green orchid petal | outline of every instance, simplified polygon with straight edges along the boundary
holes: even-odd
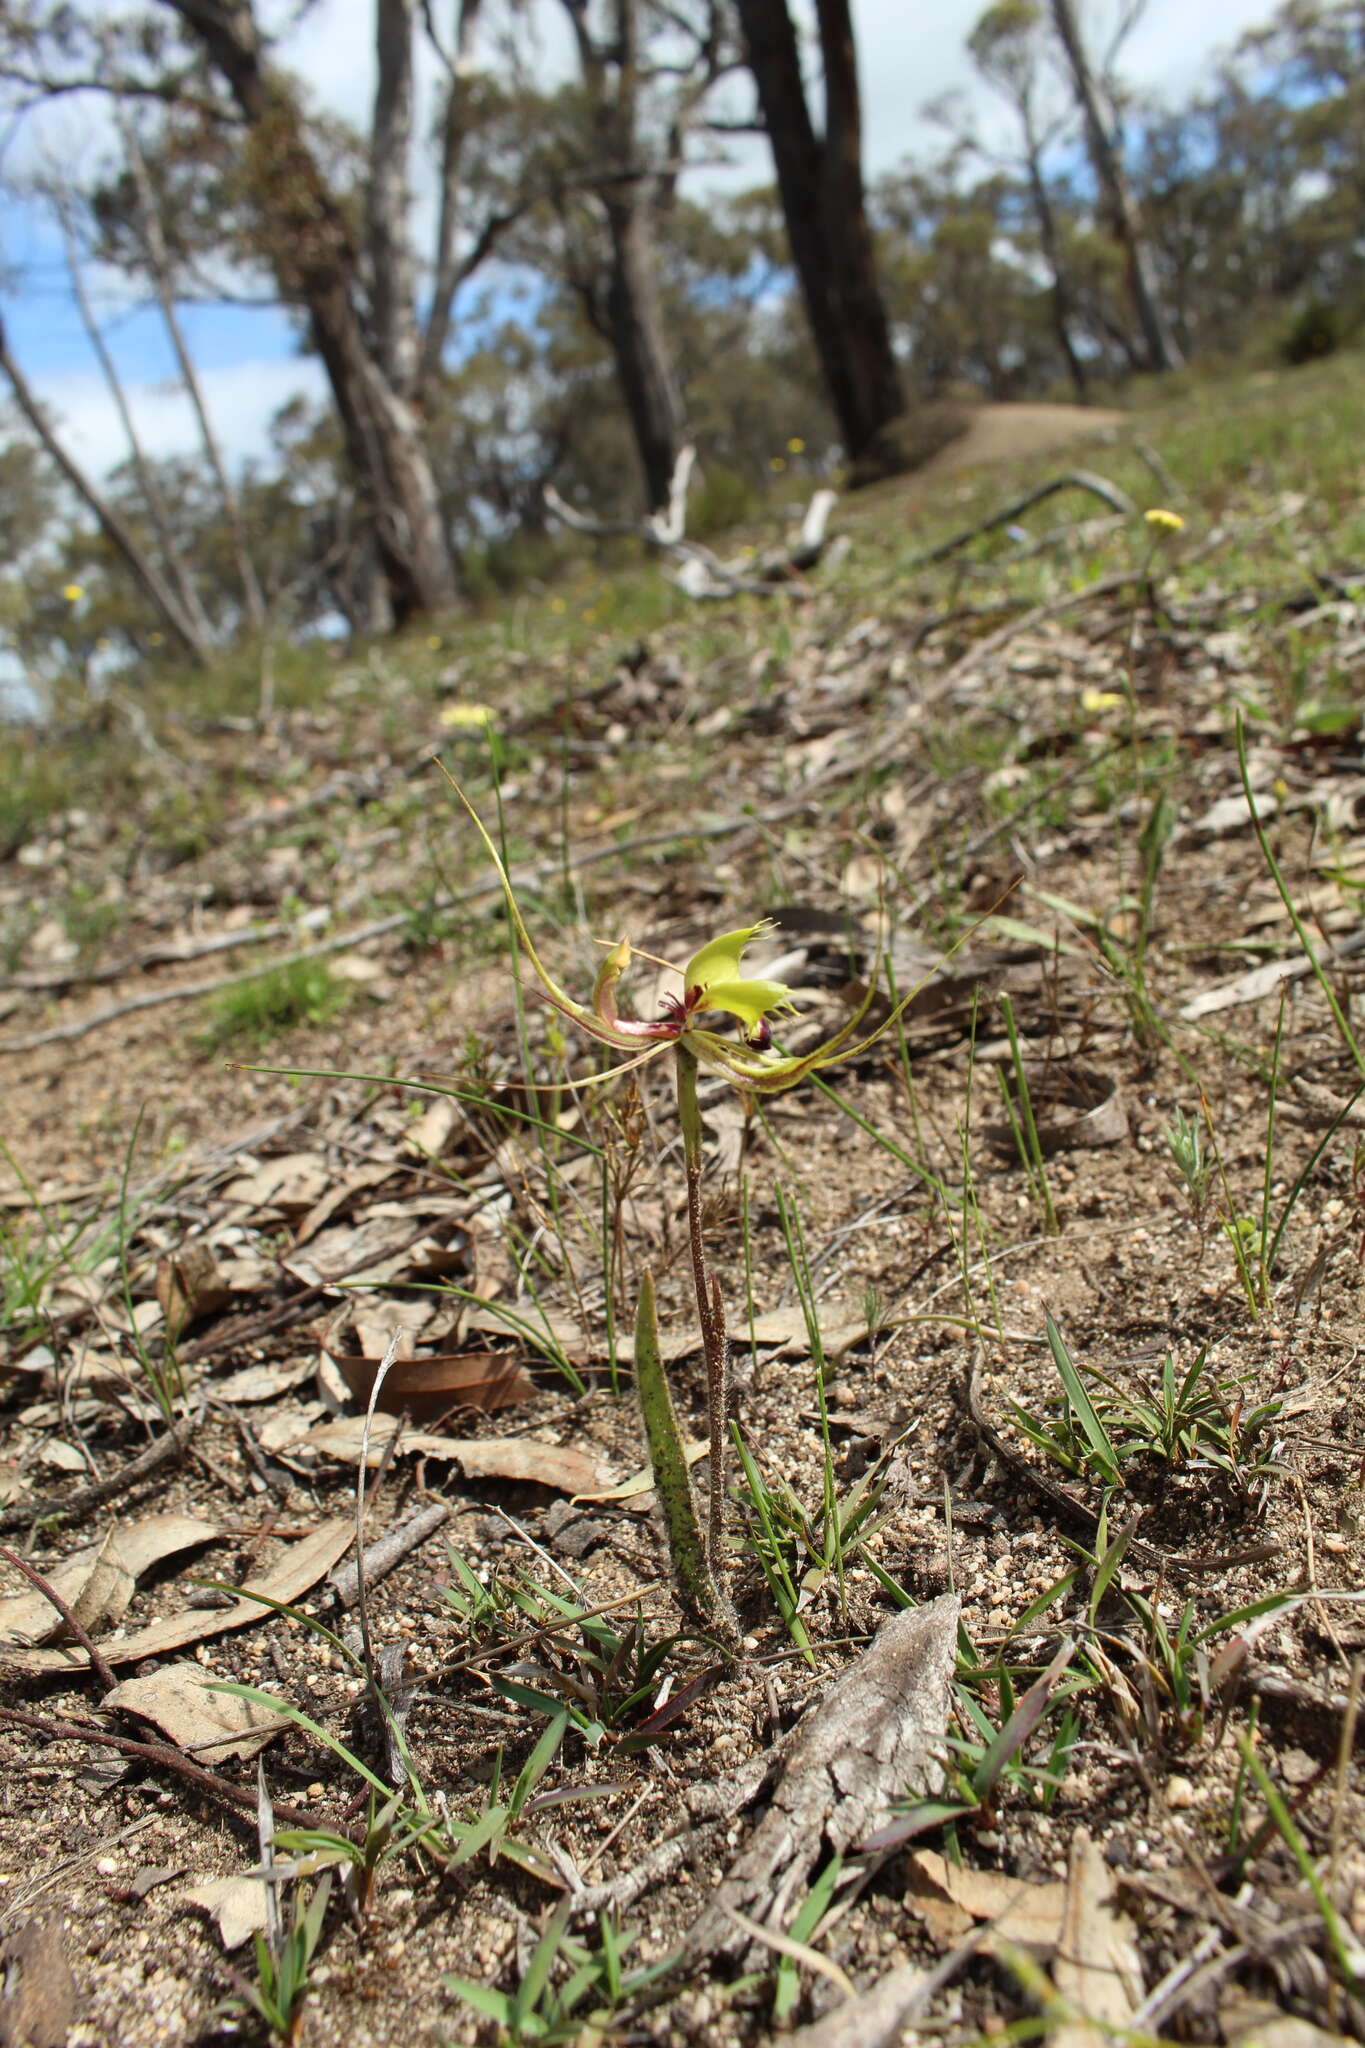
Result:
[[[718,981],[731,982],[742,979],[741,956],[750,942],[774,929],[772,921],[764,918],[752,927],[738,929],[716,937],[698,951],[688,963],[684,976],[684,989],[689,991],[697,986],[707,990]]]
[[[437,765],[457,795],[482,839],[500,881],[507,906],[518,940],[543,988],[557,1008],[595,1036],[601,1035],[594,1013],[578,1003],[561,988],[539,957],[515,896],[511,882],[496,845],[466,794],[438,760]]]
[[[592,999],[592,1010],[598,1018],[613,1025],[617,1022],[617,1009],[614,992],[616,984],[631,964],[631,947],[628,939],[624,938],[605,955],[595,978]]]
[[[737,1017],[749,1030],[755,1029],[770,1013],[794,1014],[795,1009],[790,990],[782,984],[755,978],[713,981],[707,986],[697,1012],[722,1011]]]

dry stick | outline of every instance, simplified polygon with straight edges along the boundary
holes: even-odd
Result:
[[[0,1042],[0,1054],[24,1052],[79,1039],[127,1015],[170,1003],[192,1000],[271,972],[355,947],[398,930],[408,921],[406,911],[367,922],[339,935],[271,961],[268,965],[124,999],[79,1021]],[[713,840],[748,834],[805,809],[821,786],[834,777],[828,773],[812,779],[799,795],[747,817],[731,818],[711,825],[696,824],[590,848],[570,862],[573,871],[655,847],[673,845],[690,840]],[[564,872],[561,858],[514,871],[509,880],[518,889],[532,888]],[[439,896],[434,907],[440,910],[461,906],[496,893],[502,884],[496,879]]]
[[[367,1547],[364,1553],[364,1574],[367,1590],[428,1539],[449,1520],[452,1510],[448,1501],[430,1503]],[[332,1581],[332,1595],[335,1606],[344,1611],[355,1605],[359,1596],[360,1573],[355,1560],[337,1569]]]
[[[976,538],[1014,520],[1022,513],[1057,492],[1072,488],[1082,489],[1096,495],[1116,513],[1126,517],[1136,514],[1136,508],[1131,499],[1118,487],[1092,472],[1078,470],[1063,474],[1015,499],[997,511],[902,565],[905,570],[914,570],[943,560]]]
[[[126,1489],[138,1484],[187,1447],[200,1419],[198,1415],[182,1419],[133,1459],[113,1473],[64,1498],[50,1498],[9,1506],[0,1511],[0,1532],[20,1528],[54,1516],[66,1519],[76,1517],[115,1498]]]
[[[296,936],[299,924],[280,921],[242,930],[221,932],[182,945],[164,944],[83,972],[71,969],[49,973],[17,973],[0,984],[4,989],[38,993],[55,993],[72,988],[105,985],[150,968],[181,965],[227,951],[237,950]],[[302,922],[316,925],[325,920],[314,910]]]
[[[43,1597],[52,1605],[77,1642],[87,1653],[91,1668],[104,1693],[112,1691],[118,1682],[111,1667],[69,1605],[44,1576],[31,1564],[8,1546],[0,1545],[0,1556],[23,1574]]]
[[[1358,1741],[1359,1699],[1353,1712],[1351,1694],[1333,1690],[1321,1692],[1279,1670],[1254,1662],[1248,1662],[1242,1669],[1242,1681],[1260,1699],[1270,1704],[1313,1716],[1338,1718],[1349,1722],[1354,1738]]]
[[[256,1813],[257,1795],[196,1764],[168,1744],[138,1742],[92,1726],[48,1718],[18,1709],[0,1707],[0,1725],[23,1727],[59,1740],[73,1740],[108,1747],[136,1759],[163,1766],[207,1794]],[[277,1817],[290,1827],[317,1828],[323,1817],[310,1810],[281,1806],[276,1809]]]
[[[1347,1795],[1361,1701],[1362,1679],[1365,1674],[1365,1660],[1356,1655],[1351,1664],[1349,1688],[1340,1731],[1329,1844],[1329,1859],[1327,1879],[1329,1890],[1336,1885],[1345,1833]]]
[[[1077,589],[1041,603],[975,644],[938,678],[932,696],[939,697],[980,663],[982,659],[1001,650],[1018,635],[1055,616],[1098,598],[1150,580],[1148,569],[1136,568],[1108,573]],[[1189,567],[1257,527],[1275,522],[1271,520],[1253,522],[1241,529],[1217,527],[1204,540],[1179,558],[1178,566]],[[930,698],[926,691],[917,710]]]

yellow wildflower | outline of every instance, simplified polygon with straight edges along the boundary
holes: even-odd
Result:
[[[1143,515],[1146,524],[1156,532],[1175,534],[1184,530],[1185,520],[1181,515],[1168,509],[1157,507],[1148,509]]]
[[[64,586],[61,594],[67,602],[74,605],[80,601],[85,595],[84,587],[75,582],[71,582]]]
[[[773,473],[779,473],[786,469],[786,459],[782,456],[775,456],[770,459],[770,468]]]
[[[490,707],[481,703],[469,702],[455,702],[443,707],[439,715],[441,724],[447,728],[464,729],[486,728],[492,724],[494,715]]]
[[[1088,687],[1081,692],[1081,705],[1084,710],[1091,713],[1100,712],[1118,707],[1125,701],[1120,693]]]
[[[806,445],[803,438],[794,435],[787,441],[787,453],[794,455],[801,455],[805,450]]]

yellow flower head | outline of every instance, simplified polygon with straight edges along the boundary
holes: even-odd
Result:
[[[74,605],[80,601],[85,595],[84,587],[75,582],[71,582],[63,587],[61,594],[67,602]]]
[[[1146,510],[1143,516],[1146,524],[1156,532],[1174,534],[1184,530],[1185,520],[1181,515],[1168,509],[1158,507]]]
[[[494,715],[489,706],[472,702],[454,702],[442,708],[439,721],[443,726],[459,730],[485,729],[492,724]]]
[[[1120,693],[1088,687],[1081,692],[1081,705],[1084,710],[1091,713],[1100,712],[1120,706],[1124,700]]]
[[[425,644],[428,651],[439,651],[443,644],[441,636],[436,634],[431,634],[426,637]]]
[[[786,464],[785,457],[779,455],[770,458],[770,470],[774,473],[780,473],[785,470]]]
[[[794,435],[787,442],[787,453],[794,455],[801,455],[805,450],[806,445],[803,438]]]

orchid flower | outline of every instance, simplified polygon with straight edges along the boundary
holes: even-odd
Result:
[[[596,975],[589,1004],[576,1001],[553,976],[536,949],[497,846],[461,788],[453,785],[484,843],[499,878],[517,939],[548,1002],[589,1036],[631,1057],[593,1080],[606,1080],[649,1062],[672,1047],[690,1053],[696,1061],[744,1091],[761,1094],[781,1093],[828,1065],[861,1055],[882,1035],[891,1019],[860,1039],[855,1036],[873,998],[871,987],[852,1017],[828,1039],[806,1053],[785,1056],[772,1048],[772,1019],[797,1013],[791,990],[781,983],[744,974],[741,957],[751,943],[776,928],[769,919],[716,936],[695,953],[682,971],[683,995],[664,997],[660,1017],[643,1021],[620,1015],[615,993],[633,958],[630,940],[624,937],[607,952]],[[738,1039],[714,1028],[720,1016],[734,1017],[742,1030]]]
[[[620,1015],[616,991],[633,958],[629,939],[623,938],[604,955],[587,1005],[574,999],[555,979],[537,952],[497,846],[462,790],[448,777],[482,839],[499,879],[517,940],[549,1004],[588,1035],[627,1057],[589,1082],[607,1080],[672,1052],[686,1173],[689,1246],[707,1380],[710,1469],[710,1508],[706,1546],[702,1541],[659,1347],[652,1281],[644,1275],[636,1326],[636,1375],[657,1489],[663,1504],[680,1597],[691,1618],[733,1647],[740,1641],[739,1627],[718,1579],[724,1539],[729,1349],[721,1290],[704,1254],[702,1187],[705,1133],[698,1095],[698,1073],[702,1065],[747,1094],[776,1094],[839,1060],[856,1057],[871,1047],[911,1000],[907,995],[877,1029],[860,1037],[857,1032],[873,1000],[873,987],[841,1028],[809,1052],[785,1055],[772,1043],[772,1020],[797,1013],[790,989],[778,981],[745,974],[742,957],[751,943],[775,928],[769,919],[724,933],[699,948],[682,971],[682,994],[665,996],[657,1019],[640,1020]],[[717,1029],[721,1018],[735,1020],[740,1036]]]

